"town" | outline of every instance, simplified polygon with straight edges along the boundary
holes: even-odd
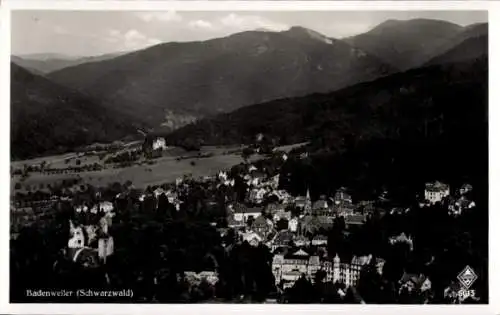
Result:
[[[243,303],[475,303],[488,293],[479,286],[486,281],[482,263],[471,249],[471,232],[459,228],[473,227],[478,214],[473,186],[465,182],[455,187],[437,180],[429,181],[415,194],[414,203],[404,205],[391,202],[391,191],[383,191],[374,200],[359,200],[350,187],[339,187],[330,194],[318,193],[306,182],[302,194],[294,195],[286,189],[287,174],[283,171],[285,163],[309,159],[303,151],[280,151],[275,148],[267,151],[264,158],[250,161],[245,151],[245,162],[211,175],[198,178],[186,175],[164,184],[138,189],[131,182],[95,187],[76,181],[66,185],[77,189],[61,189],[56,193],[35,193],[11,203],[11,267],[18,280],[12,286],[13,297],[23,301],[23,290],[51,287],[132,289],[137,302],[206,302],[229,301]],[[477,274],[476,296],[467,298],[457,293],[463,288],[456,276],[467,266]],[[139,154],[149,155],[166,149],[165,139],[156,139]],[[257,153],[262,147],[252,148]]]

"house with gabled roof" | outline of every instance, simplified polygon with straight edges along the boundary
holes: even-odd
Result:
[[[299,221],[297,217],[292,217],[288,222],[288,230],[295,233],[296,232],[297,232],[299,224]]]
[[[310,239],[303,235],[299,235],[295,237],[294,242],[295,246],[300,247],[309,246],[311,243]]]
[[[278,248],[283,247],[288,247],[291,242],[293,242],[294,236],[295,235],[291,232],[286,230],[282,231],[279,231],[274,237],[271,241],[271,250],[274,251]]]
[[[264,200],[265,197],[268,192],[268,190],[262,187],[258,188],[255,188],[251,189],[249,194],[248,199],[251,203],[257,204],[261,204]]]
[[[273,222],[261,215],[261,216],[257,217],[252,224],[252,225],[251,229],[260,235],[265,239],[266,239],[268,235],[272,233],[274,226]]]
[[[352,204],[352,196],[347,192],[347,188],[343,187],[340,187],[336,192],[333,199],[335,204],[338,205],[345,203],[348,204]]]
[[[436,181],[432,183],[426,183],[425,185],[425,189],[424,193],[425,199],[429,201],[432,204],[434,204],[442,201],[442,199],[450,195],[450,189],[449,185],[438,181]]]
[[[363,225],[364,224],[366,219],[365,215],[359,214],[353,214],[345,216],[345,222],[347,227],[351,227]]]
[[[321,265],[319,257],[315,255],[311,255],[302,249],[297,251],[283,255],[275,255],[273,259],[272,268],[274,276],[275,276],[276,284],[279,285],[283,282],[283,288],[290,287],[303,275],[310,279],[314,277],[316,271],[320,269]]]
[[[405,272],[399,282],[400,286],[399,290],[400,294],[405,289],[410,293],[415,291],[424,292],[430,290],[432,286],[432,284],[429,278],[423,274],[414,274]]]
[[[259,245],[263,240],[263,237],[257,233],[253,231],[250,230],[250,231],[241,232],[241,231],[238,233],[242,242],[243,242],[247,241],[250,245],[255,247]]]
[[[328,237],[324,235],[318,235],[314,236],[311,242],[311,245],[316,246],[318,246],[327,245],[328,241]]]
[[[399,243],[404,243],[408,244],[410,251],[413,251],[413,240],[410,234],[407,236],[403,231],[401,234],[394,236],[390,237],[389,239],[389,243],[392,245]]]
[[[245,223],[248,221],[249,217],[253,217],[253,219],[255,219],[260,216],[261,216],[262,212],[262,208],[260,207],[248,207],[243,204],[239,203],[235,203],[228,206],[228,212],[232,214],[233,214],[233,218],[235,221],[239,221]]]
[[[313,203],[312,206],[312,213],[316,215],[322,215],[327,216],[332,214],[332,210],[328,202],[325,198],[321,198]]]

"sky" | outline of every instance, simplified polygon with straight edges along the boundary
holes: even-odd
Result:
[[[52,53],[70,56],[92,56],[111,53],[138,50],[164,42],[181,41],[197,41],[226,36],[234,33],[261,28],[278,31],[285,30],[293,26],[300,26],[312,29],[330,37],[339,38],[350,36],[365,32],[388,19],[406,20],[416,18],[440,19],[462,25],[468,25],[474,23],[487,22],[487,11],[357,11],[285,12],[252,12],[248,11],[238,12],[217,11],[213,12],[173,11],[146,11],[142,12],[124,11],[13,11],[11,19],[11,50],[13,55],[22,55],[42,53]]]

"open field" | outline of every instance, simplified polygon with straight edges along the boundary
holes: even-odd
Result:
[[[294,149],[301,147],[307,144],[308,144],[308,142],[304,142],[302,143],[298,143],[290,145],[283,146],[279,147],[276,148],[276,150],[287,152],[287,153]]]
[[[197,177],[213,175],[220,170],[229,168],[244,161],[239,153],[234,153],[227,154],[227,152],[237,149],[237,147],[204,147],[198,152],[187,152],[182,149],[173,147],[166,150],[162,157],[154,160],[155,164],[149,165],[145,164],[122,168],[107,168],[101,171],[84,172],[77,174],[56,174],[50,175],[33,172],[29,177],[22,182],[22,188],[19,192],[26,192],[24,187],[29,186],[33,192],[50,184],[52,185],[69,179],[82,178],[83,182],[96,186],[104,186],[116,182],[124,183],[129,180],[133,182],[134,186],[138,188],[144,188],[150,185],[155,185],[173,181],[177,178],[187,174]],[[46,157],[42,158],[54,167],[58,167],[61,163],[63,165],[59,167],[74,165],[74,159],[68,164],[64,164],[64,159],[70,156],[70,153],[62,156]],[[91,164],[100,161],[96,156],[80,158],[83,164]],[[20,176],[15,176],[11,181],[11,193],[15,193],[14,187],[16,183],[20,181]],[[20,167],[28,162],[26,161],[16,161],[11,164]],[[249,159],[253,161],[262,158],[262,156],[254,155]],[[208,157],[198,157],[198,154],[212,154]],[[40,163],[43,159],[39,159],[35,162]]]

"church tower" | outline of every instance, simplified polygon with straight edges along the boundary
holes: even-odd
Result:
[[[306,193],[305,208],[304,206],[305,214],[307,215],[312,213],[312,204],[310,196],[309,188],[308,188]]]
[[[98,240],[98,255],[101,260],[106,264],[107,257],[114,253],[114,242],[113,237],[109,235],[109,227],[111,224],[111,215],[112,214],[108,213],[102,217],[99,222],[100,228],[100,236]]]
[[[70,225],[70,237],[68,240],[68,248],[82,248],[86,245],[85,242],[85,238],[83,230],[81,226],[76,226],[73,222],[72,220],[69,221]]]
[[[337,253],[333,260],[333,282],[336,282],[340,280],[340,259],[338,255]]]

